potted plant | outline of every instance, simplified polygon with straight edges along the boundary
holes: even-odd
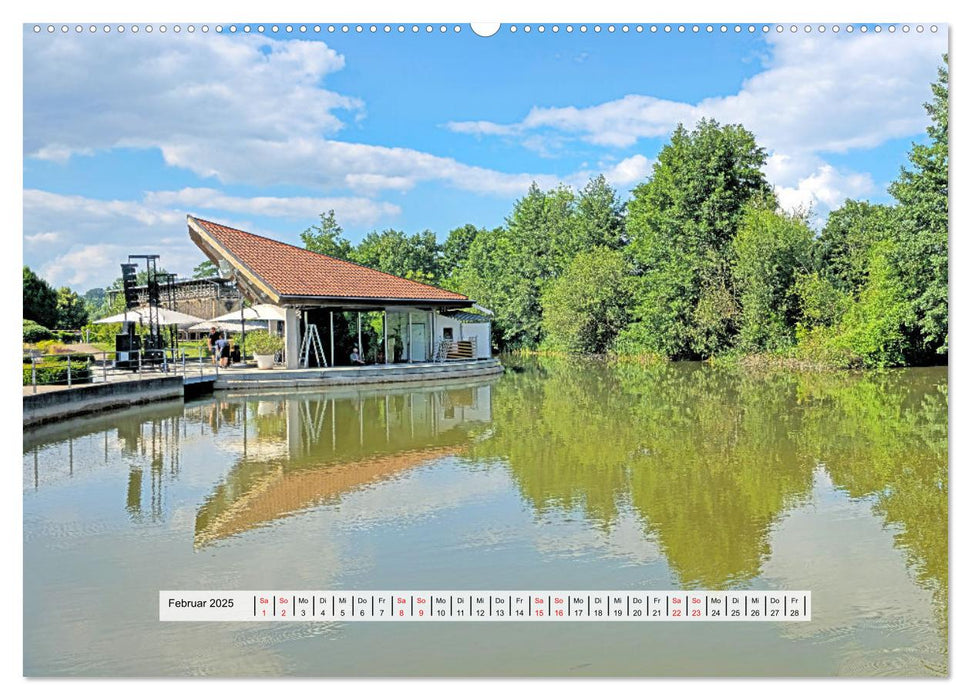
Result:
[[[275,359],[275,355],[283,349],[284,345],[284,340],[280,337],[261,330],[246,334],[246,348],[252,352],[257,363],[258,369],[272,369]]]

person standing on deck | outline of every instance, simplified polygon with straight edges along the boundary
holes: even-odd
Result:
[[[217,341],[221,338],[221,334],[214,325],[212,326],[208,337],[208,345],[213,365],[217,364],[219,360],[215,345]]]
[[[229,366],[230,360],[230,342],[223,336],[221,334],[217,341],[216,339],[214,346],[215,350],[214,356],[218,356],[219,365],[224,368]]]

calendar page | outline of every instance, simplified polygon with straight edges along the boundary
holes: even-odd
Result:
[[[949,677],[948,438],[948,24],[934,21],[815,22],[554,22],[328,21],[323,5],[296,22],[267,7],[255,21],[29,21],[23,25],[23,675],[30,677],[923,677]]]

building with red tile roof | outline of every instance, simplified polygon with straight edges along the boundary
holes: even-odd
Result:
[[[188,215],[189,236],[215,264],[228,263],[245,281],[253,296],[264,296],[263,301],[279,305],[319,304],[330,301],[339,302],[343,309],[362,305],[371,308],[378,302],[395,305],[416,304],[461,308],[470,306],[472,301],[464,295],[393,275],[350,262]]]
[[[274,304],[285,309],[286,366],[293,369],[303,366],[334,366],[351,357],[355,345],[366,362],[420,362],[444,358],[488,359],[491,355],[491,318],[456,311],[474,306],[474,301],[464,295],[374,269],[189,215],[187,221],[190,238],[220,270],[222,276],[233,279],[242,295],[253,304]],[[383,312],[383,340],[366,347],[360,313]],[[358,311],[356,340],[343,313]]]

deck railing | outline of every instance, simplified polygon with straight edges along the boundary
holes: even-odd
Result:
[[[153,376],[168,376],[179,375],[187,377],[211,375],[218,378],[220,368],[200,347],[194,356],[183,349],[169,349],[146,352],[142,350],[130,353],[130,359],[122,363],[117,360],[118,353],[109,351],[49,353],[26,352],[23,357],[23,387],[30,387],[30,393],[38,393],[38,387],[70,388],[78,385],[137,379]]]

